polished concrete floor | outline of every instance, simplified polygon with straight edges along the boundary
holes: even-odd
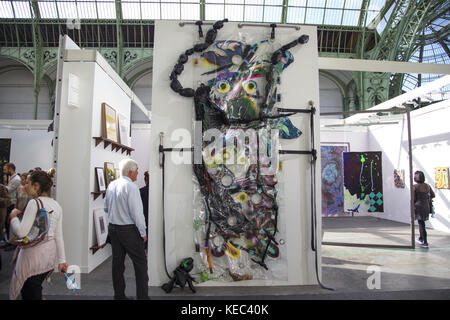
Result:
[[[187,286],[184,290],[177,288],[170,294],[166,294],[160,287],[149,287],[149,296],[155,300],[171,299],[214,300],[224,299],[235,300],[243,299],[250,300],[270,300],[281,299],[285,300],[348,299],[424,299],[429,300],[450,299],[450,234],[428,229],[428,233],[430,245],[429,249],[362,247],[327,245],[322,246],[322,283],[334,291],[323,289],[318,286],[298,286],[266,287],[197,287],[197,293],[193,294]],[[411,244],[410,227],[409,225],[371,217],[357,217],[353,218],[323,218],[324,242],[351,242],[355,244],[395,245],[406,246]],[[89,274],[83,274],[81,278],[82,289],[74,293],[68,290],[61,275],[53,274],[51,284],[44,284],[43,292],[47,299],[70,300],[78,299],[83,300],[88,299],[107,300],[113,297],[111,278],[111,258]],[[2,251],[3,268],[0,272],[0,299],[7,299],[12,268],[8,263],[12,253]],[[127,257],[125,277],[127,283],[126,294],[131,297],[135,296],[134,270],[131,261]],[[379,272],[379,278],[374,275],[374,270]],[[378,285],[374,279],[380,280]],[[375,287],[369,288],[372,283]]]

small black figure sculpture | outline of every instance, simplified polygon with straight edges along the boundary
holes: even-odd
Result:
[[[166,293],[170,293],[173,289],[176,284],[183,289],[187,282],[192,292],[196,293],[196,290],[193,284],[194,280],[189,273],[193,268],[193,259],[189,257],[182,260],[179,266],[173,272],[174,276],[171,278],[169,282],[164,284],[162,288]]]

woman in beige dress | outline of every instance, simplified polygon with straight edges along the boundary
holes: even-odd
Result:
[[[21,212],[15,209],[10,215],[10,224],[12,232],[20,239],[28,235],[34,222],[38,208],[35,199],[42,201],[44,207],[48,213],[49,229],[46,238],[35,246],[24,248],[20,248],[11,281],[9,297],[14,301],[21,292],[23,300],[42,300],[42,284],[45,279],[50,276],[57,261],[59,271],[67,271],[68,266],[65,260],[65,255],[62,225],[62,208],[50,195],[53,182],[50,176],[44,171],[34,171],[28,176],[26,187],[28,193],[34,198],[29,201],[26,207],[21,220],[17,217]]]

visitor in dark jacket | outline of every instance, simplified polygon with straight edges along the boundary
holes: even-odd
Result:
[[[415,218],[418,222],[419,226],[419,230],[420,236],[417,240],[423,248],[428,248],[427,231],[426,233],[425,221],[429,220],[429,215],[431,211],[431,199],[435,197],[435,195],[430,185],[425,182],[425,177],[423,171],[416,171],[414,175],[414,181],[417,183],[413,185],[414,195],[414,202]]]

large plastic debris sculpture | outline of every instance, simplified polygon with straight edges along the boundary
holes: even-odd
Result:
[[[225,20],[217,21],[207,32],[203,42],[181,54],[170,75],[170,88],[182,96],[194,98],[195,120],[202,123],[202,159],[192,166],[198,184],[200,204],[195,213],[194,222],[196,249],[200,256],[200,267],[203,271],[201,276],[202,280],[213,279],[244,280],[260,278],[266,279],[269,271],[268,260],[277,260],[280,256],[279,246],[285,244],[283,239],[277,239],[279,212],[277,197],[278,148],[279,138],[292,139],[301,136],[301,131],[292,125],[286,114],[279,114],[275,105],[279,97],[280,74],[295,60],[289,49],[299,44],[306,44],[309,38],[306,34],[293,41],[276,49],[272,40],[256,41],[252,44],[245,40],[226,40],[216,41],[217,31],[223,27]],[[193,64],[203,63],[213,69],[200,75],[208,78],[195,89],[183,87],[177,77],[184,71],[184,66],[192,55],[197,56]]]

